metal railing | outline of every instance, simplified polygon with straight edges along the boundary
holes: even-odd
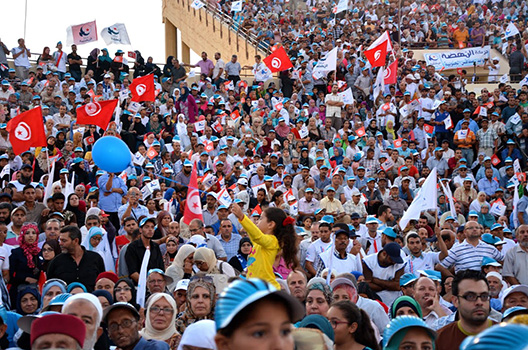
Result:
[[[176,0],[176,3],[181,4],[181,6],[196,17],[197,15],[200,21],[205,21],[206,26],[212,25],[213,31],[218,31],[222,39],[224,35],[224,26],[228,27],[227,34],[228,40],[230,44],[232,39],[231,34],[233,33],[236,41],[237,51],[240,51],[240,37],[244,42],[246,54],[246,59],[249,59],[249,45],[253,46],[255,54],[260,54],[269,55],[271,52],[270,45],[264,41],[258,39],[253,33],[242,27],[242,23],[237,22],[229,15],[218,9],[216,5],[206,0],[204,0],[205,6],[198,10],[191,8],[192,0]],[[202,17],[202,9],[204,16]]]

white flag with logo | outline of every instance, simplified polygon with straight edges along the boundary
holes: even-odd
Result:
[[[197,132],[204,131],[206,123],[206,121],[204,120],[202,120],[195,123],[195,131]]]
[[[425,181],[422,187],[400,220],[399,225],[402,230],[406,228],[410,220],[418,220],[422,211],[428,210],[432,209],[437,210],[437,169],[434,167]]]
[[[345,105],[353,105],[354,103],[354,99],[353,94],[351,88],[349,88],[344,91],[337,94],[341,96],[342,96],[344,104]]]
[[[521,87],[527,85],[528,85],[528,75],[526,75],[520,82],[519,84]]]
[[[240,0],[238,1],[236,1],[232,2],[231,7],[231,12],[241,12],[242,10],[242,1]]]
[[[315,80],[320,79],[325,76],[328,72],[336,70],[337,56],[337,52],[338,48],[337,47],[328,52],[326,56],[319,60],[313,70],[312,75]]]
[[[202,1],[198,0],[194,0],[191,4],[190,6],[194,9],[198,10],[204,7],[205,5]]]
[[[504,34],[506,38],[520,34],[519,31],[516,26],[513,22],[510,22]]]
[[[509,77],[508,74],[504,74],[504,75],[500,77],[500,83],[507,83],[509,81]]]
[[[340,0],[338,4],[337,5],[335,14],[337,14],[341,12],[346,11],[348,7],[348,0]]]
[[[131,45],[131,43],[124,23],[115,23],[114,25],[107,27],[103,28],[103,30],[99,33],[107,45],[115,44],[118,45]]]
[[[229,193],[226,188],[223,188],[218,194],[218,200],[220,203],[221,204],[227,206],[225,207],[229,207],[232,203],[232,200]]]

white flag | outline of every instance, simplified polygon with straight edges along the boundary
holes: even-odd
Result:
[[[518,215],[518,203],[520,199],[519,196],[519,191],[518,184],[515,188],[514,192],[513,205],[513,221],[514,227],[518,227],[519,226]]]
[[[146,283],[148,271],[148,265],[150,257],[150,247],[147,246],[142,262],[138,282],[137,296],[136,300],[137,304],[143,307],[145,306],[146,290]]]
[[[526,75],[520,82],[519,84],[521,87],[527,85],[528,85],[528,75]]]
[[[337,6],[335,14],[337,14],[341,12],[346,11],[348,8],[348,0],[340,0]]]
[[[509,81],[509,77],[508,74],[504,74],[504,75],[500,77],[500,83],[507,83]]]
[[[425,181],[422,187],[400,220],[399,225],[402,230],[406,228],[410,220],[418,220],[422,211],[433,209],[437,210],[437,169],[434,167]]]
[[[312,75],[315,80],[321,79],[323,77],[329,72],[336,70],[337,52],[338,48],[336,47],[326,54],[325,57],[319,60],[313,70]]]
[[[375,83],[373,87],[373,95],[374,101],[375,101],[384,88],[384,68],[380,67],[378,71],[378,72]]]
[[[365,51],[371,50],[372,49],[378,46],[384,42],[384,41],[388,41],[387,46],[387,52],[391,52],[393,50],[390,38],[387,30],[382,35],[375,40]]]
[[[0,173],[0,179],[2,179],[5,175],[9,175],[10,173],[10,164],[8,164],[10,163],[6,164]],[[4,184],[2,182],[2,188]]]
[[[131,43],[124,23],[115,23],[114,25],[107,27],[103,28],[103,30],[99,33],[107,45],[115,44],[118,45],[131,45]]]
[[[52,163],[51,171],[49,172],[48,181],[45,190],[44,194],[44,198],[43,202],[47,203],[47,199],[52,195],[52,187],[54,180],[55,166],[56,162],[54,160]],[[48,156],[49,158],[49,154],[48,152]]]
[[[354,99],[353,94],[351,88],[349,88],[344,91],[337,94],[341,96],[342,96],[345,107],[347,105],[353,105],[354,103]]]
[[[242,1],[240,0],[238,1],[236,1],[232,2],[231,7],[231,12],[241,12],[242,10]]]
[[[71,194],[75,192],[74,188],[75,172],[73,172],[71,176],[71,181],[68,181],[68,176],[66,176],[65,194],[64,192],[64,194],[66,198],[68,198],[70,194]],[[65,210],[68,203],[68,201],[65,201],[63,210],[64,208]]]
[[[513,22],[510,22],[504,34],[506,38],[520,34],[519,31]]]
[[[202,1],[198,0],[194,0],[191,4],[190,6],[194,9],[198,10],[204,7],[205,5]]]
[[[443,182],[440,182],[441,185],[444,193],[446,197],[448,200],[451,213],[451,215],[457,222],[458,220],[458,216],[456,212],[453,196],[453,195],[449,186],[444,186]]]
[[[228,207],[232,204],[232,200],[230,195],[226,188],[223,188],[218,194],[218,202],[222,205],[226,205],[224,206]]]

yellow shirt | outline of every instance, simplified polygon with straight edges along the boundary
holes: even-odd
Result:
[[[280,249],[279,243],[277,239],[274,235],[265,235],[246,215],[240,222],[248,234],[253,246],[252,250],[248,258],[247,278],[258,278],[268,282],[280,290],[281,288],[275,277],[273,270],[273,266],[276,257]]]

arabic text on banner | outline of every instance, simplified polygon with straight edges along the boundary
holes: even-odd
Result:
[[[490,57],[490,46],[483,47],[476,47],[443,52],[427,53],[423,54],[427,65],[433,65],[438,70],[443,69],[451,69],[467,67],[472,67],[475,62],[478,65],[483,65],[485,59]]]

